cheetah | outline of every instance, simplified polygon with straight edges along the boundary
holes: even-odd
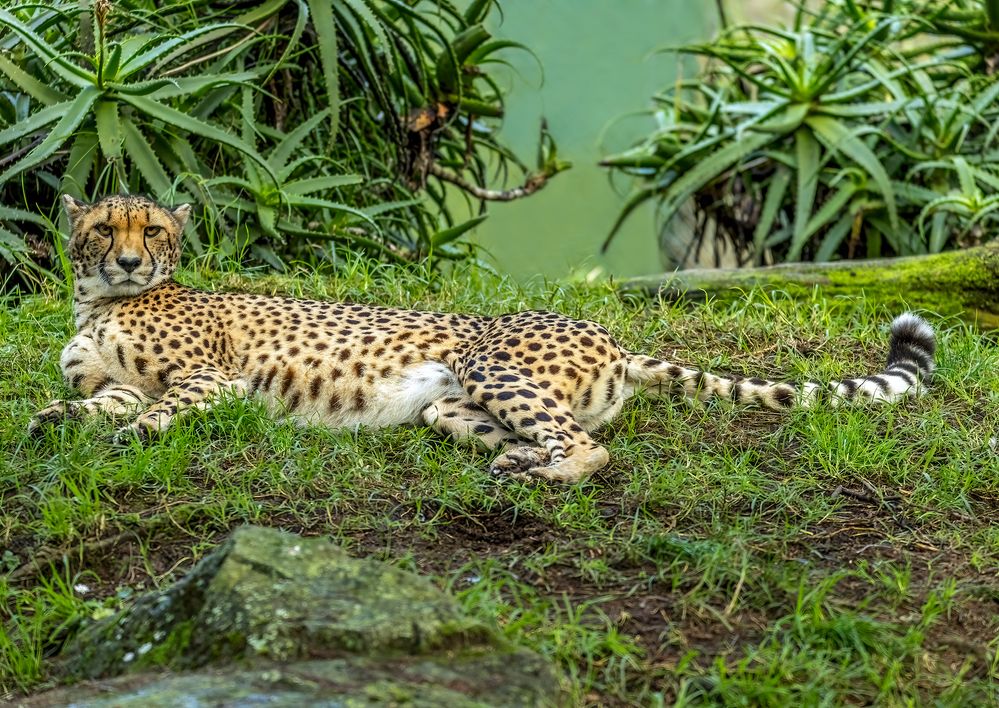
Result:
[[[174,281],[190,205],[167,208],[145,197],[115,195],[89,204],[64,195],[63,205],[72,229],[68,249],[74,276],[75,334],[61,353],[61,370],[68,384],[86,396],[80,400],[56,400],[33,417],[28,428],[33,432],[64,418],[102,413],[132,421],[115,435],[145,439],[168,428],[186,410],[208,408],[223,393],[260,396],[274,413],[334,427],[425,425],[455,439],[468,439],[500,452],[490,467],[494,475],[576,484],[608,463],[608,452],[590,434],[621,411],[624,401],[640,390],[652,396],[679,395],[699,402],[714,398],[779,410],[826,401],[831,405],[856,399],[887,402],[923,392],[934,369],[935,338],[931,326],[911,313],[894,320],[886,369],[881,374],[825,383],[778,383],[758,378],[723,377],[622,349],[602,325],[544,311],[525,311],[493,317],[193,289]]]

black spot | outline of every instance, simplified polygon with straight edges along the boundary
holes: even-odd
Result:
[[[793,389],[781,387],[774,390],[773,397],[777,404],[786,408],[791,407],[794,403],[795,398]]]

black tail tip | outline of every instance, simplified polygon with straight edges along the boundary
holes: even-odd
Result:
[[[934,356],[936,349],[936,339],[934,330],[924,319],[912,313],[904,313],[896,318],[891,324],[891,335],[888,365],[903,362],[912,362],[918,366],[923,376],[927,376],[934,370]]]

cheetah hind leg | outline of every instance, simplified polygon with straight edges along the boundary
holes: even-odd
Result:
[[[525,471],[532,466],[547,462],[547,453],[544,449],[523,447],[527,441],[522,438],[501,423],[486,410],[466,395],[452,395],[435,400],[424,409],[422,415],[424,422],[435,430],[457,441],[470,441],[485,449],[499,449],[508,451],[494,462],[492,469],[495,474],[516,470]],[[500,462],[516,450],[535,450],[544,456],[520,457],[515,461]],[[503,468],[503,472],[497,470],[497,463]]]
[[[525,480],[539,478],[529,473],[534,469],[546,467],[550,460],[550,452],[545,448],[533,446],[521,446],[510,448],[496,458],[490,467],[490,471],[493,475]]]

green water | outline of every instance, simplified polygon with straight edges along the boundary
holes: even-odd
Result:
[[[656,49],[705,38],[712,4],[695,0],[508,0],[502,3],[503,17],[490,28],[497,36],[521,41],[535,51],[543,67],[544,77],[532,56],[512,49],[505,54],[515,71],[502,71],[501,85],[509,87],[508,112],[502,130],[503,138],[532,166],[541,116],[546,117],[562,158],[573,161],[574,168],[557,176],[543,191],[517,202],[490,205],[491,217],[478,229],[475,238],[486,248],[498,268],[522,278],[541,275],[559,278],[600,268],[619,277],[661,271],[651,207],[635,214],[603,257],[598,253],[630,186],[623,178],[612,185],[605,170],[595,165],[602,156],[624,148],[654,127],[650,115],[618,120],[624,114],[649,108],[651,94],[674,82],[678,73],[675,54],[653,54]]]

